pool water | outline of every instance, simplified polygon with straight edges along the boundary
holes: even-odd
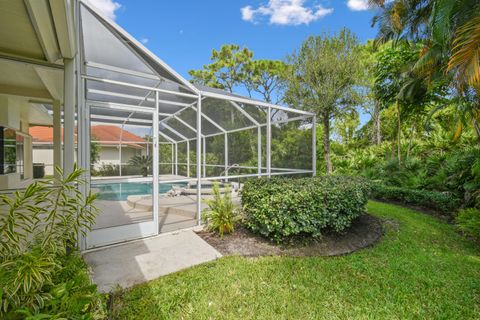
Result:
[[[95,188],[99,190],[98,194],[97,199],[101,200],[118,201],[126,201],[129,195],[152,195],[152,188],[153,184],[148,182],[137,183],[135,182],[126,182],[124,183],[120,183],[104,184],[93,186]],[[170,184],[159,184],[159,193],[164,194],[171,190],[173,186],[186,186],[186,183],[174,183]]]

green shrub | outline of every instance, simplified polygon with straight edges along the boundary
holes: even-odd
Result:
[[[234,223],[238,220],[238,216],[235,213],[231,195],[231,190],[229,186],[225,186],[225,195],[221,195],[218,183],[214,183],[213,188],[214,195],[213,199],[204,200],[209,207],[203,211],[202,218],[207,225],[208,229],[219,233],[221,238],[225,233],[230,233],[234,231]]]
[[[386,186],[380,183],[372,183],[371,187],[372,191],[371,195],[373,199],[392,201],[398,201],[405,204],[415,205],[435,210],[441,212],[450,214],[456,210],[460,204],[460,200],[450,193],[434,191],[409,189],[407,188],[390,186]]]
[[[475,208],[464,209],[459,211],[455,219],[456,224],[460,229],[468,235],[476,238],[480,240],[480,210]]]
[[[96,286],[91,282],[86,264],[77,252],[72,252],[71,254],[57,257],[56,264],[61,267],[54,270],[52,282],[44,285],[42,289],[44,297],[44,300],[41,308],[37,310],[31,308],[23,307],[11,310],[7,316],[8,319],[69,319],[106,319],[106,301],[105,297],[97,292]]]
[[[91,171],[92,176],[99,176],[103,177],[114,176],[119,176],[120,174],[120,166],[117,164],[111,164],[103,163],[99,166],[96,166],[96,168],[92,168]],[[123,176],[132,175],[139,175],[143,174],[141,168],[137,166],[133,165],[122,165],[122,174]]]
[[[340,233],[351,225],[352,221],[365,212],[365,207],[368,200],[369,184],[364,180],[359,178],[339,176],[321,176],[323,177],[294,179],[283,178],[263,179],[252,179],[246,182],[241,192],[241,198],[247,226],[254,232],[278,242],[284,241],[289,237],[299,235],[306,235],[316,237],[320,236],[327,228]]]
[[[39,318],[96,319],[102,311],[99,307],[99,296],[89,279],[85,266],[75,252],[74,246],[77,242],[79,233],[84,233],[92,227],[97,211],[94,205],[95,196],[91,194],[85,196],[78,190],[78,185],[85,182],[80,178],[84,171],[76,169],[64,179],[53,179],[33,183],[22,192],[18,191],[11,195],[0,195],[0,318],[14,319]],[[63,176],[63,172],[58,169],[58,176]]]

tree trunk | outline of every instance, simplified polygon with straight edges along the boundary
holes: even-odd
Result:
[[[374,110],[374,144],[379,145],[381,142],[381,129],[380,110],[380,106],[379,102],[376,101],[375,103]]]
[[[480,127],[478,123],[474,118],[472,121],[472,122],[474,130],[477,136],[477,141],[480,146]]]
[[[330,155],[330,126],[329,117],[328,115],[324,115],[322,116],[323,126],[323,137],[324,157],[327,175],[332,173],[332,165]]]
[[[417,125],[415,121],[410,130],[409,144],[407,149],[406,156],[405,160],[407,161],[409,159],[411,150],[412,150],[413,146],[413,142],[415,138],[416,134],[416,127]]]
[[[397,108],[397,126],[398,124],[397,131],[397,147],[398,161],[399,167],[401,164],[401,126],[400,109],[400,105],[397,100],[396,104]]]

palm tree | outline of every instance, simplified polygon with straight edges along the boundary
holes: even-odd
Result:
[[[152,156],[150,155],[138,155],[133,157],[129,160],[129,164],[136,167],[140,168],[143,177],[146,177],[148,174],[152,165]]]
[[[463,126],[471,122],[480,142],[480,15],[480,3],[476,0],[395,0],[388,2],[384,0],[370,0],[371,5],[380,8],[380,12],[374,18],[372,23],[379,26],[377,41],[384,42],[392,39],[395,44],[399,41],[411,41],[424,43],[420,57],[412,70],[421,77],[426,77],[429,83],[440,79],[447,79],[452,91],[452,95],[456,95],[458,108],[458,121],[456,136],[460,133]]]

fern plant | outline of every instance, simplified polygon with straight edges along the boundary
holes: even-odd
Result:
[[[235,222],[238,221],[238,216],[235,212],[231,194],[231,188],[227,185],[225,188],[225,192],[222,197],[220,190],[219,183],[213,183],[213,199],[204,200],[208,207],[209,208],[204,209],[202,217],[203,222],[207,225],[207,229],[213,231],[218,232],[222,239],[225,233],[233,233]]]
[[[81,178],[83,171],[75,167],[72,173],[61,179],[53,178],[47,181],[35,182],[27,187],[24,191],[17,191],[12,195],[0,195],[0,318],[4,317],[16,319],[11,313],[20,308],[27,308],[35,312],[43,308],[48,300],[52,298],[48,291],[48,287],[52,285],[55,276],[61,268],[61,258],[68,255],[67,248],[72,248],[76,243],[80,234],[86,235],[87,231],[93,226],[98,210],[93,203],[96,196],[90,193],[85,197],[77,187],[84,182]],[[56,168],[59,177],[63,177],[63,170]]]
[[[455,219],[455,221],[460,230],[461,230],[466,234],[480,240],[480,210],[475,208],[466,208],[468,209],[463,209],[459,211]]]

